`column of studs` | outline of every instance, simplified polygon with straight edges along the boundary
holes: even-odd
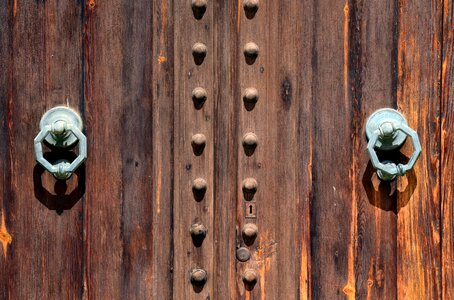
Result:
[[[199,218],[196,218],[190,227],[189,232],[195,247],[201,247],[205,238],[206,238],[208,229],[206,227]],[[206,270],[198,266],[192,268],[190,275],[190,280],[196,291],[202,290],[208,279],[208,274]],[[192,181],[192,193],[195,201],[199,203],[203,201],[208,187],[208,184],[205,178],[199,177]],[[207,91],[204,87],[196,86],[192,91],[191,96],[195,111],[201,111],[208,97]],[[208,49],[204,43],[196,42],[193,45],[191,50],[195,66],[201,66],[206,58]],[[207,141],[206,136],[202,133],[195,133],[191,139],[191,145],[194,155],[197,157],[201,156],[204,152]],[[194,17],[198,21],[202,19],[207,9],[207,0],[192,0],[192,9]]]
[[[243,180],[241,184],[241,188],[243,196],[245,208],[245,223],[242,229],[242,239],[244,244],[236,250],[236,256],[239,262],[248,262],[252,256],[249,247],[253,246],[258,234],[258,228],[254,221],[256,218],[256,200],[254,197],[258,188],[258,183],[256,179],[252,177],[248,177]],[[252,158],[258,146],[259,140],[258,136],[252,131],[247,131],[242,138],[242,145],[246,158]],[[248,113],[252,113],[259,99],[259,92],[255,86],[249,86],[243,90],[243,100],[244,108]],[[243,52],[246,65],[251,67],[255,64],[259,54],[259,47],[255,42],[249,41],[243,45]],[[257,282],[258,278],[256,271],[252,268],[246,267],[242,275],[242,279],[247,289],[251,290]],[[245,16],[248,20],[252,20],[255,16],[259,7],[259,0],[244,0],[243,7]]]

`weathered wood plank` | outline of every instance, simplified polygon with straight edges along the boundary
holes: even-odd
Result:
[[[174,198],[174,245],[175,249],[173,291],[175,299],[203,299],[210,298],[214,293],[213,268],[215,231],[214,226],[214,126],[215,84],[214,80],[215,72],[215,45],[214,4],[210,0],[201,18],[195,16],[191,6],[191,1],[175,1],[173,8],[174,26],[175,30],[174,39],[174,65],[175,69],[174,100],[175,117],[174,134],[175,151],[174,156],[175,187]],[[202,285],[191,284],[191,271],[201,268],[207,272],[207,282]],[[206,237],[193,240],[190,234],[190,229],[193,224],[203,225],[207,231]],[[206,99],[201,101],[198,97],[193,102],[193,92],[197,88],[205,89]],[[193,192],[194,180],[204,180],[206,187],[200,186],[199,191]],[[198,89],[197,95],[203,94]]]
[[[171,153],[167,149],[163,155],[161,147],[171,148],[166,142],[171,141],[171,105],[168,83],[160,91],[160,85],[169,74],[158,65],[157,47],[165,53],[168,43],[164,40],[158,45],[153,36],[154,30],[165,30],[166,24],[153,27],[157,17],[166,18],[163,6],[159,10],[149,1],[88,1],[85,16],[85,87],[87,131],[90,158],[87,162],[87,191],[85,207],[85,268],[84,275],[85,285],[84,298],[95,298],[122,299],[126,298],[151,299],[154,293],[169,295],[169,283],[155,279],[170,271],[171,249],[167,249],[158,265],[152,265],[160,251],[155,251],[156,243],[163,241],[163,246],[171,246],[170,237],[160,236],[167,233],[171,215],[170,207]],[[170,205],[162,209],[160,216],[159,207],[163,203]],[[161,74],[164,78],[156,77],[151,71]],[[153,127],[162,118],[162,125]],[[155,194],[162,187],[161,195]]]
[[[8,251],[12,242],[13,235],[11,235],[10,222],[12,210],[10,209],[11,197],[11,155],[9,146],[10,142],[9,125],[11,121],[11,112],[13,73],[12,74],[13,62],[13,50],[12,52],[13,28],[12,24],[13,18],[13,6],[11,2],[10,4],[0,6],[0,37],[0,43],[3,47],[0,47],[0,69],[3,70],[0,74],[0,117],[1,121],[0,134],[0,140],[3,141],[0,145],[0,192],[2,196],[0,200],[0,276],[0,299],[6,299],[9,292],[9,275],[14,271],[14,265],[8,259]]]
[[[314,2],[314,18],[312,30],[312,54],[311,58],[313,73],[312,81],[313,159],[313,197],[311,211],[312,292],[312,297],[316,299],[339,299],[347,296],[352,299],[355,294],[355,238],[357,234],[357,217],[358,213],[357,198],[353,193],[357,180],[352,163],[356,159],[354,150],[355,142],[352,138],[352,116],[353,112],[349,82],[349,38],[350,34],[349,17],[349,2],[330,1]]]
[[[237,212],[237,226],[239,230],[237,240],[237,246],[247,247],[251,253],[251,259],[246,262],[237,261],[237,298],[243,299],[278,298],[277,282],[279,282],[277,258],[280,239],[277,235],[276,212],[276,164],[275,157],[276,153],[275,140],[277,129],[277,119],[275,107],[277,99],[272,98],[273,92],[275,88],[273,80],[273,54],[272,35],[276,24],[273,19],[272,6],[271,2],[260,1],[258,9],[253,18],[247,18],[242,4],[238,8],[237,29],[239,33],[238,46],[238,88],[241,92],[241,98],[239,99],[237,141],[239,145],[238,153]],[[241,231],[246,223],[255,223],[258,227],[258,233],[257,237],[252,245],[247,245],[244,241]],[[258,143],[254,151],[246,151],[243,145],[244,134],[251,133],[256,135]],[[257,186],[255,194],[249,192],[245,195],[242,184],[248,179],[257,181]],[[251,88],[255,89],[258,95],[258,102],[254,105],[245,105],[244,99],[246,95],[251,93]],[[258,279],[255,284],[244,284],[243,275],[250,270],[254,271]],[[258,47],[258,56],[253,60],[254,46]],[[252,52],[248,58],[244,52],[248,46]]]
[[[398,205],[399,211],[397,228],[398,232],[397,237],[398,248],[397,255],[397,273],[398,299],[436,299],[441,297],[441,283],[440,198],[440,84],[442,1],[400,1],[399,18],[398,59],[398,108],[406,117],[410,126],[417,131],[422,145],[422,154],[415,166],[413,178],[406,176],[399,181],[398,190],[410,190],[398,195]],[[411,143],[407,142],[402,151],[409,157],[412,151]]]
[[[450,299],[454,298],[454,196],[454,129],[454,65],[453,61],[454,33],[454,2],[451,0],[443,0],[443,13],[442,68],[441,86],[442,90],[441,97],[441,148],[441,208],[442,227],[441,229],[442,253],[441,257],[442,277],[442,295],[443,299]]]
[[[215,238],[214,250],[213,283],[213,294],[212,299],[236,299],[236,272],[235,268],[236,262],[235,252],[236,242],[236,232],[242,228],[236,228],[236,209],[237,159],[238,151],[240,146],[237,140],[237,112],[241,107],[241,93],[235,84],[238,77],[237,64],[238,57],[237,52],[237,16],[238,10],[237,3],[222,1],[211,1],[214,6],[214,44],[213,54],[216,64],[213,88],[214,92],[214,176],[214,222],[212,232]]]
[[[396,280],[397,276],[396,271],[397,263],[396,258],[397,244],[396,237],[397,211],[395,205],[397,194],[394,183],[380,182],[365,150],[367,143],[365,136],[365,124],[369,116],[377,109],[388,107],[395,108],[397,95],[396,85],[397,81],[397,19],[398,9],[396,1],[349,1],[348,10],[348,50],[349,98],[352,108],[351,116],[352,136],[352,198],[356,203],[356,218],[354,243],[353,252],[354,257],[349,258],[349,262],[354,265],[354,298],[359,299],[395,299],[397,294]],[[392,158],[399,163],[399,156]]]
[[[77,185],[77,177],[83,175],[74,176],[67,184],[57,183],[55,179],[35,163],[33,141],[39,130],[39,120],[44,112],[56,105],[67,105],[77,110],[81,104],[82,73],[81,68],[81,21],[82,5],[76,2],[62,2],[49,0],[45,2],[30,2],[12,1],[2,4],[2,60],[2,93],[3,125],[2,138],[3,149],[8,151],[2,153],[3,175],[2,190],[2,220],[0,231],[3,248],[1,265],[2,298],[17,299],[78,298],[82,290],[82,203],[81,199],[83,184]],[[74,188],[77,192],[70,196]]]
[[[152,41],[152,60],[147,62],[152,70],[152,80],[143,84],[150,85],[152,90],[152,126],[150,130],[153,138],[153,146],[152,150],[153,168],[151,189],[153,206],[152,221],[152,247],[151,258],[152,277],[147,279],[152,285],[152,299],[172,299],[173,265],[173,208],[174,183],[173,168],[174,147],[173,142],[174,109],[173,52],[173,17],[172,10],[173,0],[166,0],[160,2],[152,1],[152,26],[153,30]],[[141,150],[147,155],[146,148]],[[150,189],[150,185],[147,185],[146,189]]]

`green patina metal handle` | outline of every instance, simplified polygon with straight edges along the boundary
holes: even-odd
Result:
[[[83,164],[87,157],[87,144],[85,135],[81,132],[82,124],[79,115],[74,111],[66,107],[57,107],[48,111],[43,117],[40,123],[41,130],[35,138],[34,140],[35,158],[37,162],[52,174],[59,180],[68,180],[78,167]],[[44,158],[42,144],[43,140],[55,147],[62,148],[66,148],[78,141],[79,149],[79,154],[75,160],[70,163],[70,162],[63,160],[59,161],[54,165]]]
[[[368,120],[366,126],[366,133],[369,139],[367,150],[373,166],[377,171],[378,177],[382,180],[394,180],[398,176],[402,176],[412,169],[420,155],[422,150],[418,135],[416,131],[407,126],[407,122],[400,113],[392,109],[382,109],[375,112]],[[414,150],[407,164],[398,164],[391,162],[380,162],[375,149],[386,150],[390,150],[398,148],[404,143],[407,136],[411,137]]]

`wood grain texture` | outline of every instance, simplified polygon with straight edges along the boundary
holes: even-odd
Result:
[[[240,99],[242,93],[235,86],[238,76],[236,65],[238,59],[237,48],[237,33],[236,26],[238,6],[230,1],[212,1],[214,18],[214,44],[213,55],[215,60],[213,92],[214,110],[214,197],[214,220],[212,232],[215,238],[213,257],[214,261],[212,278],[213,282],[213,294],[212,299],[236,299],[236,259],[235,255],[236,239],[236,234],[241,228],[236,227],[237,173],[237,158],[239,147],[237,136],[237,112],[241,107]]]
[[[166,0],[157,8],[150,1],[134,2],[112,1],[88,1],[85,15],[84,39],[85,67],[85,111],[90,158],[87,162],[87,173],[91,180],[87,184],[84,241],[85,245],[84,298],[93,299],[122,299],[126,298],[149,299],[156,295],[171,297],[171,282],[170,278],[172,255],[171,247],[172,169],[172,92],[170,88],[172,74],[167,63],[158,66],[159,55],[169,55],[168,59],[172,58],[172,49],[166,39],[156,40],[154,34],[158,36],[169,29],[167,23]],[[163,249],[157,248],[161,244]]]
[[[84,175],[75,176],[66,184],[56,183],[55,179],[34,162],[33,140],[39,130],[38,124],[43,112],[56,105],[67,105],[78,110],[81,103],[82,74],[81,69],[81,4],[76,2],[40,1],[32,2],[10,1],[2,5],[2,46],[2,78],[3,140],[2,164],[3,169],[2,196],[2,220],[0,232],[3,249],[1,262],[2,276],[2,298],[17,299],[78,298],[82,290],[82,253],[83,249],[82,234],[82,203],[78,189],[83,189],[83,184],[77,185],[77,178]]]
[[[209,1],[204,16],[196,19],[189,0],[131,1],[112,0],[58,1],[31,1],[11,0],[0,6],[0,169],[0,299],[421,299],[454,298],[453,180],[452,135],[453,129],[453,0],[385,0],[261,1],[254,17],[245,13],[242,1]],[[60,103],[81,111],[89,148],[87,164],[64,186],[34,163],[32,141],[38,130],[38,120],[46,110]],[[392,183],[379,182],[366,152],[365,123],[370,113],[385,106],[399,109],[419,135],[424,150],[414,170]],[[192,240],[188,229],[198,220],[208,228],[208,235],[199,246]],[[256,179],[259,187],[252,201],[245,201],[241,183],[250,176]],[[208,271],[208,282],[201,288],[190,283],[190,271],[197,266]],[[246,244],[241,232],[245,223],[257,223],[259,235],[253,244]],[[195,133],[203,133],[208,140],[201,155],[195,155],[190,140]],[[190,48],[199,41],[207,45],[207,55],[201,64],[196,64]],[[196,87],[205,87],[208,97],[201,108],[195,109],[191,94]],[[208,187],[203,199],[194,199],[192,181],[204,177]],[[244,91],[254,86],[260,97],[254,108],[244,106]],[[244,148],[241,139],[249,131],[258,136],[258,146],[252,153]],[[251,41],[259,46],[259,55],[254,62],[245,60],[244,46]],[[403,162],[412,152],[408,140],[405,147],[384,157]],[[242,275],[251,268],[258,273],[258,282],[252,287],[244,284]],[[236,256],[237,247],[250,248],[251,260],[241,263]],[[249,202],[254,204],[254,216],[248,216]]]
[[[354,297],[358,299],[395,299],[397,294],[396,273],[397,262],[396,258],[397,242],[395,238],[396,232],[397,210],[395,206],[398,192],[395,188],[395,183],[380,182],[370,162],[366,151],[365,126],[368,116],[378,109],[386,107],[395,107],[397,94],[396,88],[397,74],[397,17],[398,7],[395,1],[348,1],[348,81],[349,99],[352,109],[350,114],[352,137],[352,175],[351,179],[352,191],[352,200],[356,202],[355,206],[357,211],[353,252],[354,257],[350,258],[354,268],[355,285],[354,290]],[[389,158],[399,162],[399,155],[392,154]]]
[[[173,292],[176,299],[205,299],[214,296],[213,266],[214,262],[214,206],[214,147],[215,65],[215,44],[214,5],[210,1],[203,16],[199,21],[194,16],[190,1],[182,2],[174,2],[173,13],[175,23],[174,46],[175,88],[174,104],[175,114],[174,125],[175,157],[174,170],[175,174],[174,207],[174,247],[175,251],[174,266]],[[189,232],[191,225],[196,223],[202,223],[207,228],[207,235],[200,244],[194,243]],[[207,95],[206,100],[201,109],[196,109],[192,99],[192,91],[198,87],[205,88]],[[199,268],[205,270],[208,278],[206,283],[202,286],[191,284],[191,271]],[[206,191],[201,199],[195,197],[192,189],[193,181],[199,178],[204,179],[207,185]],[[197,134],[204,134],[207,143],[203,147],[203,151],[194,150],[192,146],[192,137]],[[206,57],[198,62],[193,56],[193,48],[196,43],[203,43],[206,47]]]
[[[442,90],[441,97],[441,146],[441,216],[442,234],[441,238],[442,246],[441,262],[442,272],[442,280],[441,282],[443,299],[454,299],[454,293],[454,218],[454,159],[453,155],[454,143],[454,72],[453,54],[454,40],[454,2],[450,0],[443,1],[443,13],[442,68],[441,86]]]
[[[397,270],[398,299],[436,299],[441,297],[441,259],[440,174],[440,94],[442,1],[400,1],[399,20],[398,59],[398,78],[397,99],[398,109],[405,115],[410,127],[417,131],[422,145],[422,154],[414,168],[415,178],[408,176],[399,181],[398,189],[406,188],[413,192],[398,195],[398,204],[399,209],[397,229],[397,241],[398,245],[397,256],[398,265]],[[410,156],[412,151],[411,145],[408,141],[402,151],[405,155]]]

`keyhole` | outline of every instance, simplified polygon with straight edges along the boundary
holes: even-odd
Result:
[[[253,207],[251,204],[249,207],[249,214],[251,214],[252,216],[253,212]]]

